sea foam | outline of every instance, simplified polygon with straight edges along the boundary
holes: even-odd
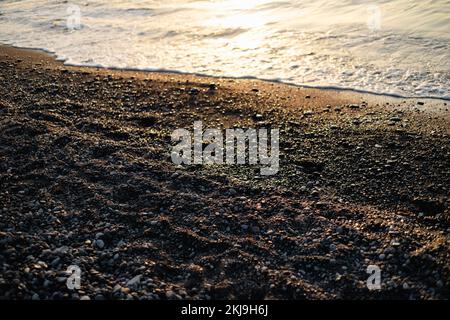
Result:
[[[21,47],[44,49],[53,52],[67,64],[148,70],[162,70],[230,77],[252,77],[309,86],[345,88],[411,97],[436,97],[450,99],[450,5],[445,0],[427,1],[395,0],[390,1],[336,0],[275,1],[265,0],[222,0],[200,1],[191,0],[139,1],[98,0],[94,1],[49,1],[37,0],[15,1],[0,1],[0,42]]]

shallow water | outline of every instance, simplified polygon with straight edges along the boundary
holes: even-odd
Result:
[[[450,0],[423,1],[395,0],[389,1],[335,0],[276,1],[272,0],[232,0],[192,1],[186,0],[146,1],[48,1],[36,0],[20,1],[2,0],[0,4],[0,42],[23,47],[41,48],[53,52],[68,64],[156,70],[167,70],[230,77],[254,77],[312,86],[347,88],[405,96],[438,97],[450,99]]]

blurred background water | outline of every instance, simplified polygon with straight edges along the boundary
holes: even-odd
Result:
[[[134,1],[104,0],[86,1],[0,0],[0,42],[21,47],[46,49],[68,64],[152,70],[166,70],[219,76],[242,77],[254,77],[311,86],[346,88],[405,96],[450,98],[450,1],[438,0],[393,0],[389,1],[339,0],[202,0],[146,0]]]

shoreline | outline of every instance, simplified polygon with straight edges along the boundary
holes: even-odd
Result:
[[[265,79],[251,76],[235,77],[230,77],[216,76],[198,73],[192,73],[174,70],[167,70],[161,69],[149,70],[134,68],[121,68],[98,66],[94,66],[71,64],[66,64],[64,59],[58,59],[57,54],[52,51],[40,48],[18,47],[19,46],[4,44],[0,43],[0,47],[15,49],[23,51],[28,51],[46,55],[68,67],[81,68],[106,69],[104,70],[127,72],[150,73],[200,77],[198,78],[216,79],[240,80],[247,81],[258,81],[280,85],[290,86],[298,88],[330,91],[339,92],[348,92],[355,95],[360,94],[370,96],[382,97],[390,99],[417,100],[439,104],[439,102],[445,103],[450,102],[450,98],[436,97],[432,96],[428,97],[423,97],[403,96],[398,94],[380,93],[360,89],[336,87],[332,86],[315,86],[304,84],[300,85],[292,82],[287,82],[271,79]]]
[[[434,97],[412,97],[386,93],[380,93],[350,88],[342,88],[330,86],[313,86],[304,84],[302,85],[289,82],[285,82],[271,79],[263,79],[251,76],[239,77],[229,77],[215,76],[198,73],[192,73],[173,70],[145,70],[129,68],[115,68],[99,66],[87,66],[72,64],[66,64],[64,59],[58,59],[56,53],[48,50],[37,48],[18,47],[13,45],[6,45],[0,43],[0,47],[26,52],[36,53],[38,55],[45,55],[66,67],[77,68],[82,68],[93,69],[97,71],[102,70],[106,70],[118,72],[125,72],[143,74],[147,73],[173,76],[203,78],[211,81],[216,80],[243,81],[253,81],[302,89],[309,89],[323,91],[330,91],[338,94],[347,93],[350,95],[361,95],[365,97],[370,97],[374,98],[400,100],[410,100],[419,101],[430,104],[435,108],[449,109],[445,105],[450,103],[450,98]]]
[[[67,66],[40,52],[0,46],[0,238],[0,298],[32,299],[231,299],[448,299],[450,295],[450,113],[446,100],[407,99],[344,91],[300,87],[257,80],[220,78],[192,75]],[[194,120],[202,120],[205,128],[280,128],[280,173],[262,179],[254,166],[174,166],[170,159],[170,135],[176,128],[191,128]],[[82,289],[74,292],[66,287],[66,267],[78,264],[83,272]],[[366,267],[377,264],[382,270],[382,291],[368,291]]]

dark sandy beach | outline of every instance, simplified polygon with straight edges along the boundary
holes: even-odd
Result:
[[[0,299],[185,299],[337,299],[450,299],[450,113],[447,101],[395,98],[344,91],[309,89],[254,80],[221,79],[184,75],[69,67],[40,52],[0,47]],[[178,128],[192,128],[194,120],[201,120],[209,128],[280,128],[280,171],[274,176],[260,177],[255,166],[175,166],[170,159],[171,133]],[[66,287],[66,268],[77,264],[82,270],[81,289],[73,291]],[[370,291],[366,285],[368,265],[378,265],[381,270],[382,290]]]

